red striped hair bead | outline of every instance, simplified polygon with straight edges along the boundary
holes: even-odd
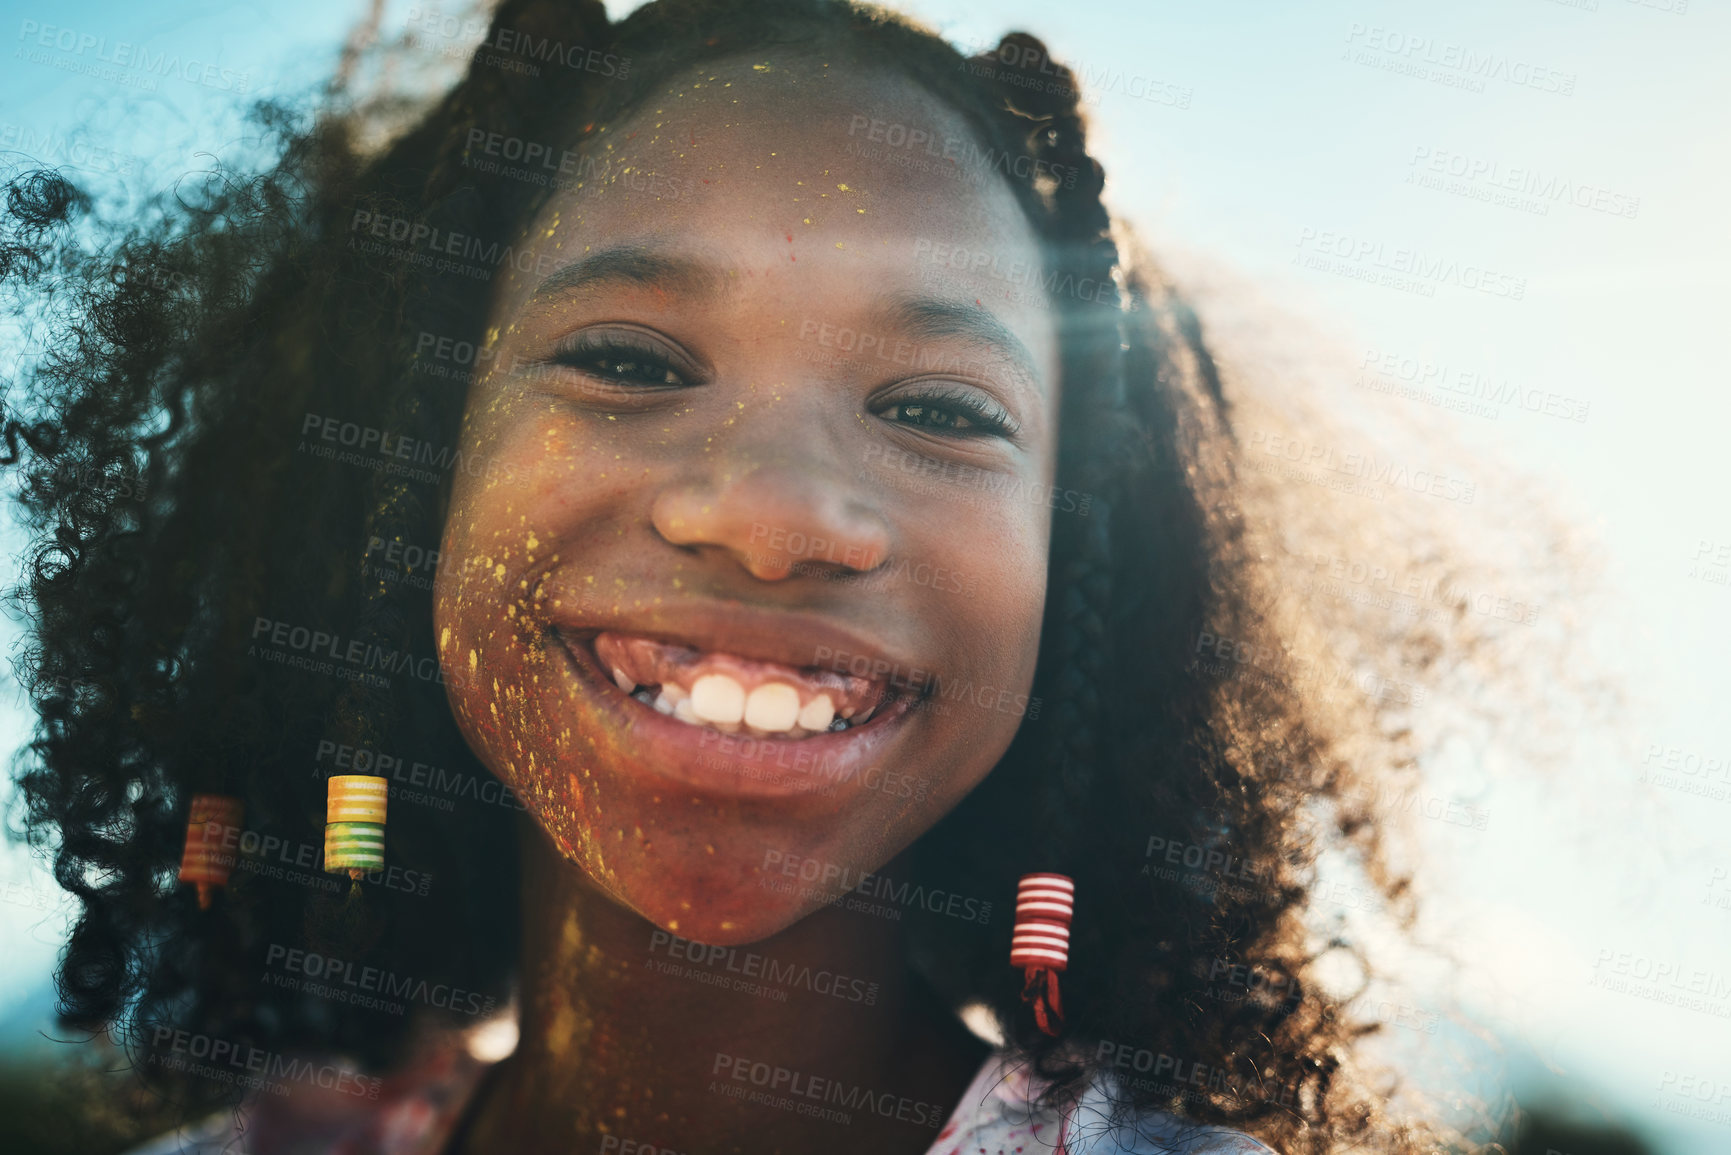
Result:
[[[194,794],[191,800],[187,832],[178,881],[196,885],[200,910],[208,910],[212,903],[214,888],[227,885],[235,859],[230,831],[239,831],[245,807],[240,798],[211,794]]]
[[[1070,932],[1074,903],[1074,883],[1070,877],[1053,873],[1024,874],[1019,881],[1010,955],[1011,965],[1025,969],[1023,999],[1033,1005],[1037,1025],[1044,1033],[1056,1037],[1063,1023],[1057,976],[1067,968]]]

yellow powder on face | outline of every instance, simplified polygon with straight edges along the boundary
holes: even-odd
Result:
[[[562,1055],[571,1049],[573,1038],[577,1034],[578,1020],[575,1010],[568,1005],[561,1003],[555,1010],[549,1022],[547,1040],[548,1050],[555,1055]]]
[[[567,911],[562,924],[561,943],[561,956],[568,959],[574,959],[583,946],[583,935],[574,909]]]

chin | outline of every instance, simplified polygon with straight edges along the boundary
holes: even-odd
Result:
[[[588,861],[583,854],[566,851],[564,856],[583,872],[589,884],[620,906],[636,913],[658,929],[684,939],[719,946],[744,945],[768,939],[828,905],[847,888],[804,882],[763,866],[766,855],[760,839],[745,840],[720,837],[689,846],[670,846],[665,853],[632,854],[625,860]],[[574,841],[555,837],[558,846],[594,844],[593,833],[584,831]],[[826,853],[812,847],[810,858]],[[862,877],[857,869],[848,877]],[[728,840],[739,844],[728,849]]]

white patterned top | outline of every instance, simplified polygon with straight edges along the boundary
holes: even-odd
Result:
[[[477,1085],[488,1067],[456,1047],[385,1080],[377,1098],[298,1087],[294,1096],[253,1095],[238,1112],[216,1115],[199,1126],[166,1135],[133,1150],[130,1155],[395,1155],[438,1155],[448,1144]],[[1274,1155],[1270,1148],[1235,1130],[1191,1123],[1165,1113],[1142,1113],[1131,1122],[1113,1123],[1111,1106],[1118,1089],[1110,1073],[1097,1076],[1068,1115],[1033,1110],[1041,1084],[1031,1077],[1022,1061],[999,1051],[987,1059],[929,1150],[928,1155],[1201,1155]]]

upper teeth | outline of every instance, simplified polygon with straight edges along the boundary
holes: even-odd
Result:
[[[706,657],[687,647],[604,632],[595,639],[596,652],[620,690],[662,714],[729,733],[799,737],[860,725],[871,718],[880,702],[871,702],[872,688],[864,679],[818,671],[790,671],[779,677],[772,664],[721,654]]]
[[[724,674],[708,674],[696,679],[688,696],[682,688],[671,684],[663,686],[652,702],[646,690],[633,694],[660,712],[690,723],[704,724],[733,733],[742,725],[757,733],[823,732],[831,728],[836,712],[829,694],[820,694],[801,707],[798,690],[784,683],[765,683],[747,693],[738,681]],[[629,693],[636,690],[635,682],[615,669],[615,680]]]
[[[711,674],[700,677],[693,682],[691,692],[692,710],[700,720],[719,726],[737,725],[745,715],[746,693],[738,681],[724,674]]]
[[[745,699],[743,717],[746,724],[756,729],[771,732],[788,732],[797,722],[801,709],[798,692],[791,686],[780,683],[766,683],[753,689]]]
[[[828,694],[820,694],[800,709],[796,721],[797,726],[802,729],[815,732],[827,729],[835,715],[834,705]]]

